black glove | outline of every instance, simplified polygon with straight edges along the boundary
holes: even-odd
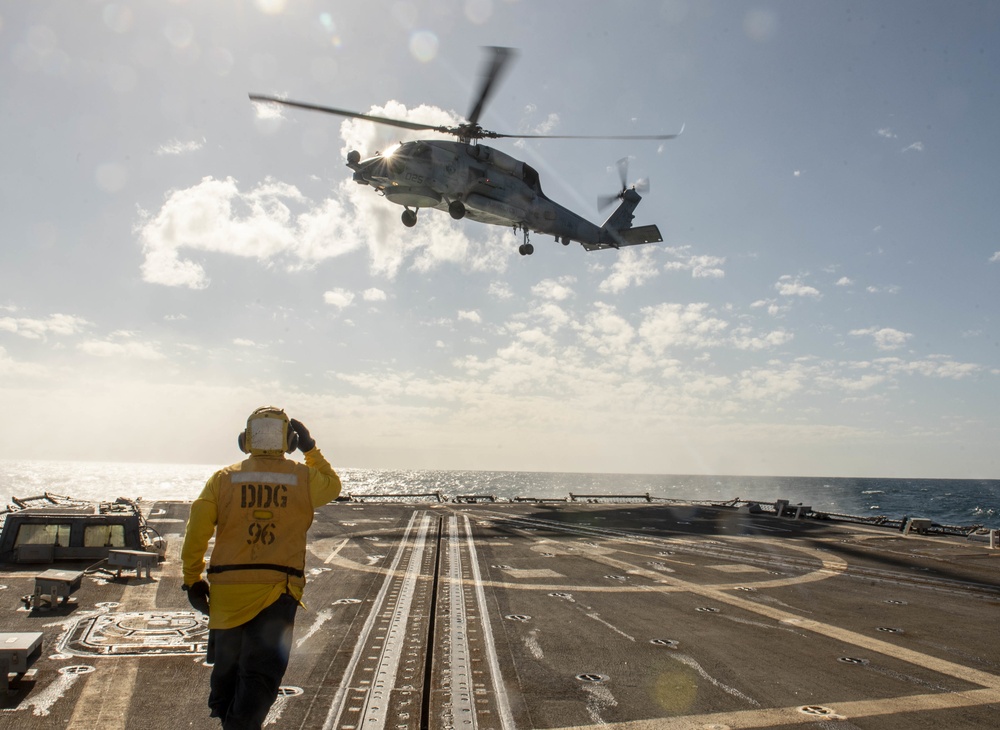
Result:
[[[289,422],[290,427],[298,434],[298,447],[303,454],[312,450],[316,445],[316,441],[310,435],[308,430],[303,423],[293,418]]]
[[[188,599],[193,608],[204,614],[209,614],[209,596],[210,588],[208,583],[203,580],[199,580],[192,585],[184,587],[188,595]]]

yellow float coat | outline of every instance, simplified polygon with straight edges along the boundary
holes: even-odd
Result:
[[[217,535],[212,557],[213,570],[220,566],[272,565],[272,568],[242,568],[209,573],[211,587],[209,627],[215,629],[233,628],[247,622],[287,591],[301,601],[305,577],[274,569],[281,566],[296,571],[304,570],[307,530],[312,521],[314,509],[336,499],[341,490],[341,480],[317,447],[305,454],[305,465],[277,456],[253,456],[243,462],[222,469],[213,474],[192,506],[182,549],[184,583],[190,585],[202,579],[205,571],[205,553],[212,534]]]

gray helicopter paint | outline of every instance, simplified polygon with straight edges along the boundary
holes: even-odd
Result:
[[[486,66],[467,122],[454,126],[428,125],[251,93],[252,101],[284,105],[359,119],[414,131],[431,131],[457,136],[458,142],[424,140],[402,143],[390,151],[362,160],[360,151],[349,151],[347,162],[357,183],[370,185],[386,199],[407,209],[400,215],[405,226],[417,224],[416,211],[423,207],[448,211],[456,219],[464,218],[492,225],[508,226],[523,233],[524,241],[519,250],[522,256],[534,252],[528,238],[531,231],[551,235],[565,245],[577,240],[587,251],[663,241],[656,225],[631,229],[632,214],[641,199],[635,185],[627,187],[625,160],[619,161],[622,190],[608,199],[622,201],[605,224],[599,227],[547,198],[542,192],[536,170],[500,151],[476,142],[482,139],[512,138],[611,139],[670,140],[680,135],[587,135],[503,134],[479,126],[481,112],[517,51],[503,47],[488,47]]]
[[[353,162],[350,154],[347,165],[353,170],[356,183],[369,185],[391,202],[410,208],[431,208],[447,212],[452,203],[461,203],[465,218],[479,222],[550,235],[564,242],[577,241],[589,250],[663,241],[656,226],[646,226],[640,241],[629,235],[634,210],[642,198],[633,188],[622,191],[620,204],[603,225],[599,227],[548,198],[541,189],[537,172],[525,163],[486,145],[439,140],[429,141],[423,140],[403,143],[375,156]]]

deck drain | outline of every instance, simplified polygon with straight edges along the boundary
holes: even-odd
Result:
[[[747,592],[755,592],[757,589],[753,587],[745,586],[741,586],[736,588],[736,590]]]
[[[865,666],[869,664],[868,660],[862,658],[852,657],[842,657],[838,658],[839,663],[840,662],[857,665]]]
[[[660,551],[659,550],[658,555],[663,556],[671,556],[675,554],[675,552],[673,551]]]
[[[555,557],[555,553],[544,552],[539,554],[543,557],[550,558]]]
[[[108,602],[100,602],[95,604],[95,608],[109,610],[117,608],[121,605],[119,602],[110,601]]]
[[[572,594],[564,592],[552,592],[548,594],[550,597],[554,597],[564,599],[572,599]]]
[[[526,622],[530,620],[532,616],[521,614],[509,614],[504,616],[505,619],[515,621]]]
[[[576,675],[576,679],[582,682],[593,683],[603,683],[608,681],[609,676],[595,673],[584,673]]]
[[[891,627],[878,627],[877,631],[886,633],[903,634],[904,632],[903,628]]]
[[[304,690],[302,688],[294,686],[280,686],[278,689],[278,697],[287,697],[298,696],[304,694]]]
[[[76,675],[87,674],[95,671],[95,667],[88,665],[73,665],[71,666],[63,667],[58,670],[59,673],[63,675]]]
[[[627,580],[627,577],[623,575],[605,575],[604,578],[619,581],[623,581]]]
[[[835,711],[830,708],[822,706],[803,706],[797,709],[801,713],[809,715],[827,717],[835,715]]]
[[[699,612],[703,612],[714,613],[720,612],[720,609],[715,607],[699,607],[694,610]]]
[[[356,598],[342,598],[334,601],[332,605],[336,605],[357,604],[361,602],[361,600]]]
[[[495,565],[491,565],[491,569],[492,568],[503,570],[511,570],[512,566],[505,564],[497,564]]]
[[[649,643],[660,646],[665,646],[669,648],[675,648],[679,645],[678,641],[671,639],[661,639],[652,639]]]
[[[890,599],[883,602],[887,603],[885,604],[896,605],[908,605],[907,601],[892,599]]]

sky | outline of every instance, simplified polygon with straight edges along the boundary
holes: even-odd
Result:
[[[0,0],[0,353],[0,458],[226,464],[240,459],[235,439],[253,408],[273,403],[304,422],[334,466],[365,468],[958,478],[1000,478],[1000,134],[1000,4],[994,2],[710,0],[616,1],[439,0],[347,3],[276,0],[113,2]],[[497,140],[489,144],[535,167],[546,195],[596,224],[605,220],[596,199],[620,189],[615,161],[629,158],[629,178],[651,180],[633,223],[659,225],[663,243],[593,252],[533,234],[534,256],[518,255],[519,233],[426,210],[412,230],[400,224],[402,209],[352,181],[346,152],[369,154],[421,134],[313,112],[253,104],[250,92],[434,124],[459,122],[471,110],[487,46],[519,50],[479,120],[485,128],[511,134],[683,134],[671,141]]]

